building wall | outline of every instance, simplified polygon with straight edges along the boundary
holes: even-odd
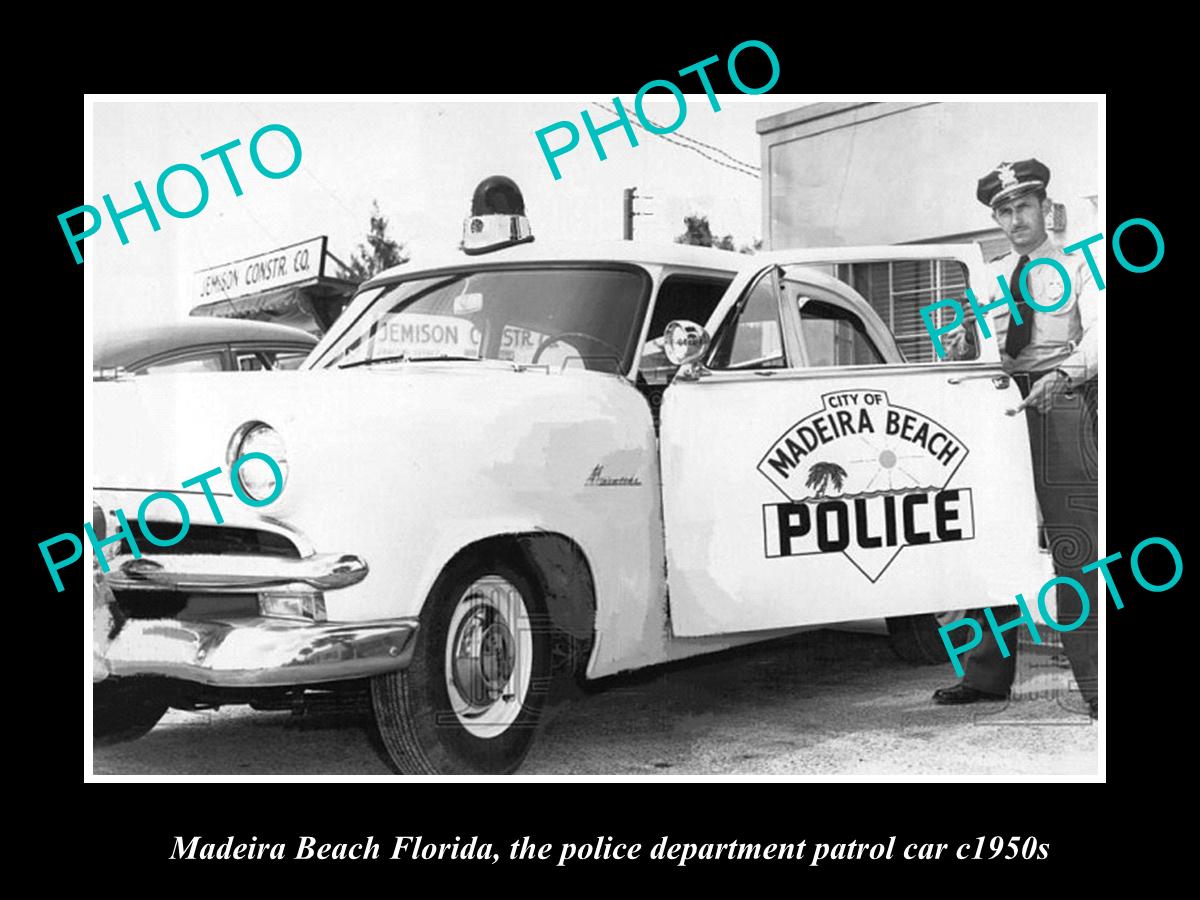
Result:
[[[758,122],[762,152],[764,237],[768,248],[921,242],[937,240],[981,240],[988,251],[998,233],[987,209],[975,199],[976,181],[1000,161],[1036,157],[1051,169],[1050,199],[1065,205],[1067,226],[1059,236],[1068,242],[1101,230],[1096,202],[1099,191],[1097,167],[1098,106],[1094,103],[814,103]]]

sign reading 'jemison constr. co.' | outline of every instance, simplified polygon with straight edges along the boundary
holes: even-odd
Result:
[[[200,303],[226,299],[233,299],[306,282],[322,276],[326,236],[321,236],[303,242],[239,260],[199,270],[193,276],[192,298]]]

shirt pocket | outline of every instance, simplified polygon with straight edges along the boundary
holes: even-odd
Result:
[[[1052,312],[1035,310],[1035,338],[1038,342],[1063,344],[1080,339],[1081,331],[1077,309],[1077,298],[1072,284],[1068,299]],[[1065,283],[1061,275],[1052,266],[1041,266],[1030,273],[1030,290],[1034,299],[1043,306],[1052,306],[1063,296]]]

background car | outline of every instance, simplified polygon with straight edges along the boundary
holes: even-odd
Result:
[[[253,320],[208,318],[186,320],[97,336],[94,345],[93,369],[102,370],[121,368],[132,374],[149,374],[169,372],[246,371],[298,368],[317,342],[317,337],[297,328]]]

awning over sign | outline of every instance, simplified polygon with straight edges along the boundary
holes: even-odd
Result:
[[[315,334],[325,332],[344,308],[359,282],[324,275],[326,237],[322,236],[308,241],[198,271],[194,277],[194,299],[204,300],[191,310],[191,315],[251,319],[274,322],[300,328]]]
[[[356,282],[339,279],[321,278],[308,283],[229,300],[220,300],[198,306],[191,310],[191,316],[204,316],[251,319],[289,325],[317,334],[325,332],[343,309],[357,286]]]

